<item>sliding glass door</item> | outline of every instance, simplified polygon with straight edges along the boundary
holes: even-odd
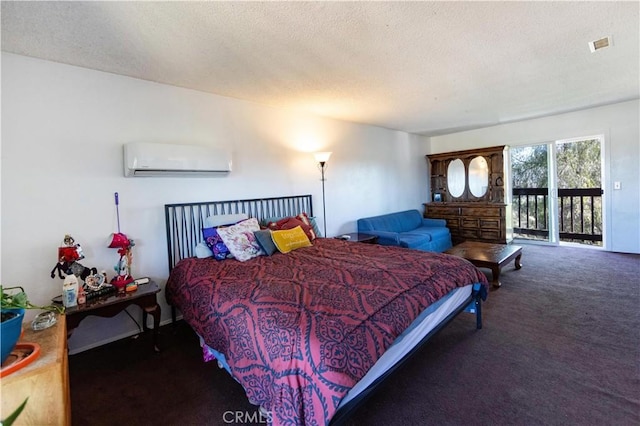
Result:
[[[603,237],[602,202],[602,136],[560,140],[549,143],[511,148],[511,165],[514,238],[533,240],[555,244],[562,242],[602,246]]]
[[[514,147],[510,147],[511,161],[512,193],[513,233],[515,238],[548,242],[555,242],[553,236],[550,212],[550,182],[551,144],[538,144],[540,145]]]
[[[602,137],[591,137],[557,141],[555,154],[558,195],[558,220],[559,240],[563,242],[589,245],[602,246],[603,242],[603,226],[602,153]]]

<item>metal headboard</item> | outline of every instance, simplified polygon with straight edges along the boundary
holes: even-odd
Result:
[[[195,246],[203,240],[202,233],[205,218],[212,215],[235,214],[244,213],[257,219],[261,222],[268,218],[275,217],[294,216],[303,212],[313,216],[312,195],[289,196],[254,199],[171,204],[165,205],[165,215],[169,272],[181,259],[195,256]]]

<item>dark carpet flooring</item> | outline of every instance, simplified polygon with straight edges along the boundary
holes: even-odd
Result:
[[[524,245],[521,270],[516,271],[511,263],[503,269],[500,289],[491,292],[483,306],[484,329],[475,331],[475,316],[462,313],[386,382],[347,422],[352,425],[640,425],[640,256],[577,248]],[[234,421],[237,411],[245,421],[257,412],[248,402],[240,385],[213,363],[202,363],[198,341],[185,323],[160,328],[160,354],[152,353],[150,334],[116,342],[69,357],[73,425],[209,425],[242,424]],[[256,416],[254,424],[264,424],[264,420]]]

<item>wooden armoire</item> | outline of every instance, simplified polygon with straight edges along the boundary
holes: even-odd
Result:
[[[425,204],[424,217],[445,219],[450,230],[454,245],[467,240],[506,244],[512,240],[512,233],[510,196],[507,179],[508,146],[493,147],[426,155],[430,167],[431,185],[431,200]]]

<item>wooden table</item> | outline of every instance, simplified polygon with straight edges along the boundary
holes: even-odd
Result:
[[[157,337],[161,314],[161,309],[158,304],[156,296],[160,289],[155,282],[151,281],[149,283],[138,286],[137,290],[133,292],[119,293],[106,297],[102,297],[89,301],[85,304],[70,308],[66,308],[65,312],[67,324],[67,335],[70,337],[73,331],[85,317],[92,315],[104,317],[112,317],[121,312],[130,305],[134,304],[140,307],[143,313],[143,330],[147,332],[147,314],[151,314],[154,320],[153,331],[153,347],[156,352],[160,352],[157,343]]]
[[[23,411],[16,420],[15,425],[71,425],[71,411],[69,387],[67,348],[67,342],[65,330],[65,315],[57,315],[57,323],[51,327],[40,331],[32,330],[30,321],[23,323],[24,334],[19,342],[37,343],[40,347],[39,356],[32,362],[0,379],[1,389],[1,417],[4,418],[12,412],[28,397],[29,399]]]
[[[522,254],[522,247],[510,244],[498,244],[470,241],[466,241],[453,247],[445,252],[465,259],[469,261],[477,267],[482,267],[491,269],[492,273],[492,283],[494,287],[501,287],[499,279],[501,268],[515,258],[515,269],[519,270],[522,266],[520,262]]]

